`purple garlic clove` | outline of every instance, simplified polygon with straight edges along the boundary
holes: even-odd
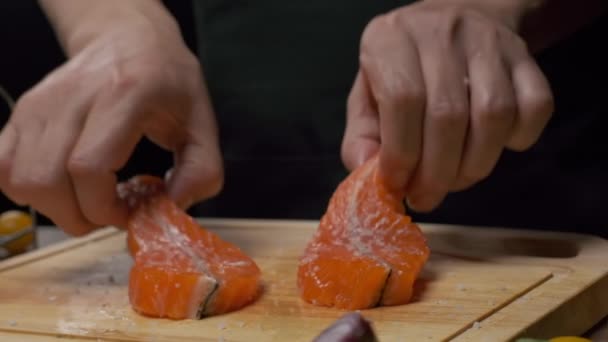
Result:
[[[355,312],[346,315],[339,319],[326,329],[317,337],[312,342],[378,342],[371,325],[363,316]]]

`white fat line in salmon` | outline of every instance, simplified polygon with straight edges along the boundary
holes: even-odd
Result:
[[[190,246],[192,246],[192,241],[187,235],[183,233],[163,215],[157,215],[156,220],[159,224],[165,235],[169,240],[192,260],[197,270],[201,275],[198,279],[189,308],[188,313],[190,318],[202,319],[209,311],[209,306],[213,303],[213,299],[219,288],[219,284],[217,280],[211,276],[211,273],[205,262]]]
[[[357,210],[361,204],[358,200],[359,193],[364,189],[365,181],[373,176],[374,168],[374,164],[368,163],[367,167],[361,170],[362,176],[355,180],[352,192],[347,198],[349,198],[346,212],[346,216],[348,223],[345,228],[347,236],[352,245],[360,255],[367,257],[375,261],[387,270],[387,274],[382,287],[378,293],[378,297],[375,301],[375,306],[379,305],[383,298],[385,290],[393,273],[392,266],[384,260],[375,255],[369,245],[363,244],[362,237],[372,237],[374,233],[368,229],[369,222],[361,222],[360,214],[358,215]],[[373,213],[370,215],[376,215],[379,213]],[[367,221],[374,217],[368,217]]]

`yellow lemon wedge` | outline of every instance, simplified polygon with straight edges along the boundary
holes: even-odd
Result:
[[[0,214],[0,236],[4,236],[12,234],[31,227],[33,223],[33,218],[27,213],[17,210],[10,210]],[[32,244],[34,240],[34,231],[25,235],[20,238],[9,243],[3,246],[11,255],[25,252]]]
[[[549,340],[549,342],[593,342],[589,339],[583,338],[582,337],[570,336],[561,336],[559,337],[555,337]]]

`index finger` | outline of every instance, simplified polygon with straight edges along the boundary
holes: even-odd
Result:
[[[381,36],[376,36],[372,43],[362,51],[362,68],[369,82],[369,86],[376,101],[380,118],[380,136],[381,140],[380,155],[380,170],[389,187],[403,192],[414,172],[420,158],[422,139],[422,127],[425,103],[425,87],[418,52],[416,47],[408,36],[391,34]]]
[[[84,127],[68,162],[68,168],[76,195],[82,212],[88,220],[100,226],[108,225],[125,226],[128,210],[126,205],[118,196],[116,191],[117,183],[116,172],[125,165],[143,133],[137,122],[138,115],[133,115],[139,110],[137,101],[126,95],[123,100],[109,106],[102,102],[92,108]]]
[[[342,156],[345,165],[349,170],[353,170],[358,167],[372,157],[377,154],[380,146],[380,136],[379,119],[372,96],[368,88],[368,82],[360,70],[357,74],[347,102],[347,114],[345,131],[341,148]]]

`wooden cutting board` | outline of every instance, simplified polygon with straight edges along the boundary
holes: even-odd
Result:
[[[110,228],[0,263],[0,341],[46,341],[68,336],[77,340],[144,341],[309,341],[344,313],[338,310],[315,307],[300,301],[295,286],[297,257],[316,228],[316,221],[208,220],[202,222],[224,238],[239,245],[259,263],[264,275],[265,293],[257,303],[237,312],[201,320],[174,321],[144,318],[131,311],[127,296],[128,273],[132,261],[126,252],[124,232]],[[438,225],[421,225],[430,242],[432,255],[416,287],[416,298],[411,304],[362,311],[372,322],[381,342],[396,341],[505,341],[521,336],[547,337],[570,334],[581,334],[608,313],[608,242],[603,239],[580,235]]]

